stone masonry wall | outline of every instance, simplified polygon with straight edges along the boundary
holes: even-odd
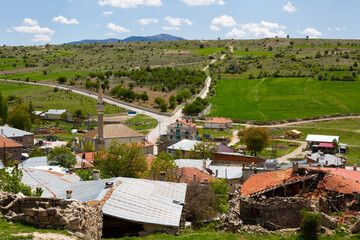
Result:
[[[278,229],[283,228],[295,228],[300,226],[301,222],[301,216],[299,212],[304,208],[310,210],[312,203],[311,205],[310,199],[299,198],[293,197],[284,198],[278,197],[267,199],[262,199],[258,200],[250,198],[240,198],[240,211],[241,219],[245,222],[251,222],[256,221],[264,223],[268,228]]]
[[[79,232],[86,235],[89,239],[101,239],[103,224],[103,217],[100,203],[96,202],[92,204],[74,200],[67,200],[55,198],[29,197],[25,197],[20,194],[15,194],[0,192],[0,209],[7,219],[14,221],[19,221],[31,224],[40,228],[66,229],[75,232]]]

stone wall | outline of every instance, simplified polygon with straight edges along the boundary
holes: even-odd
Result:
[[[240,198],[240,211],[241,219],[246,223],[260,223],[264,224],[268,228],[272,229],[289,228],[295,228],[300,226],[302,218],[299,212],[304,208],[311,210],[312,206],[310,199],[308,199],[293,197],[281,198],[283,197],[276,197],[268,199],[262,199],[258,200],[250,198]]]
[[[14,221],[21,221],[35,226],[41,228],[66,229],[75,232],[79,232],[92,239],[101,239],[103,224],[103,216],[100,204],[96,202],[92,203],[88,203],[74,200],[67,200],[55,198],[29,197],[25,197],[21,194],[15,194],[0,192],[0,209],[7,219]]]

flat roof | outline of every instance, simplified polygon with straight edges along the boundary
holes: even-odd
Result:
[[[33,133],[25,131],[15,128],[14,128],[7,126],[0,126],[0,133],[1,135],[1,131],[5,137],[22,137],[26,135],[33,135]]]
[[[339,143],[339,136],[323,135],[316,135],[311,134],[307,135],[306,141],[309,142],[309,141],[314,142],[315,142],[332,143],[334,139]]]

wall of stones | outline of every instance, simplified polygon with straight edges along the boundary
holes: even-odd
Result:
[[[310,210],[311,205],[310,199],[291,197],[284,198],[280,197],[273,197],[275,198],[264,199],[258,200],[250,198],[240,198],[240,211],[241,219],[246,223],[256,223],[254,222],[262,223],[268,228],[272,229],[289,228],[295,228],[300,226],[302,218],[299,212],[304,208]]]
[[[41,228],[66,229],[75,232],[79,232],[92,239],[101,239],[103,226],[103,216],[100,204],[96,202],[90,203],[73,200],[67,200],[55,198],[29,197],[25,197],[20,194],[15,194],[0,192],[0,210],[5,217],[13,221],[21,221],[35,226]]]

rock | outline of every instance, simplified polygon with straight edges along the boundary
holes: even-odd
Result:
[[[350,232],[354,234],[360,232],[360,220],[357,220],[354,225],[350,228]]]
[[[83,233],[79,232],[75,232],[74,236],[80,239],[85,239],[86,240],[91,239]]]
[[[38,211],[37,216],[40,217],[44,217],[48,216],[48,214],[46,210],[42,209]]]
[[[55,208],[50,208],[46,210],[48,214],[49,215],[53,216],[57,213],[57,209]]]
[[[336,219],[333,218],[329,216],[328,215],[321,212],[320,214],[322,215],[321,224],[321,226],[323,226],[330,229],[334,229],[333,230],[337,228],[337,223]]]
[[[25,215],[32,217],[36,215],[38,211],[35,209],[25,209],[24,212]]]

